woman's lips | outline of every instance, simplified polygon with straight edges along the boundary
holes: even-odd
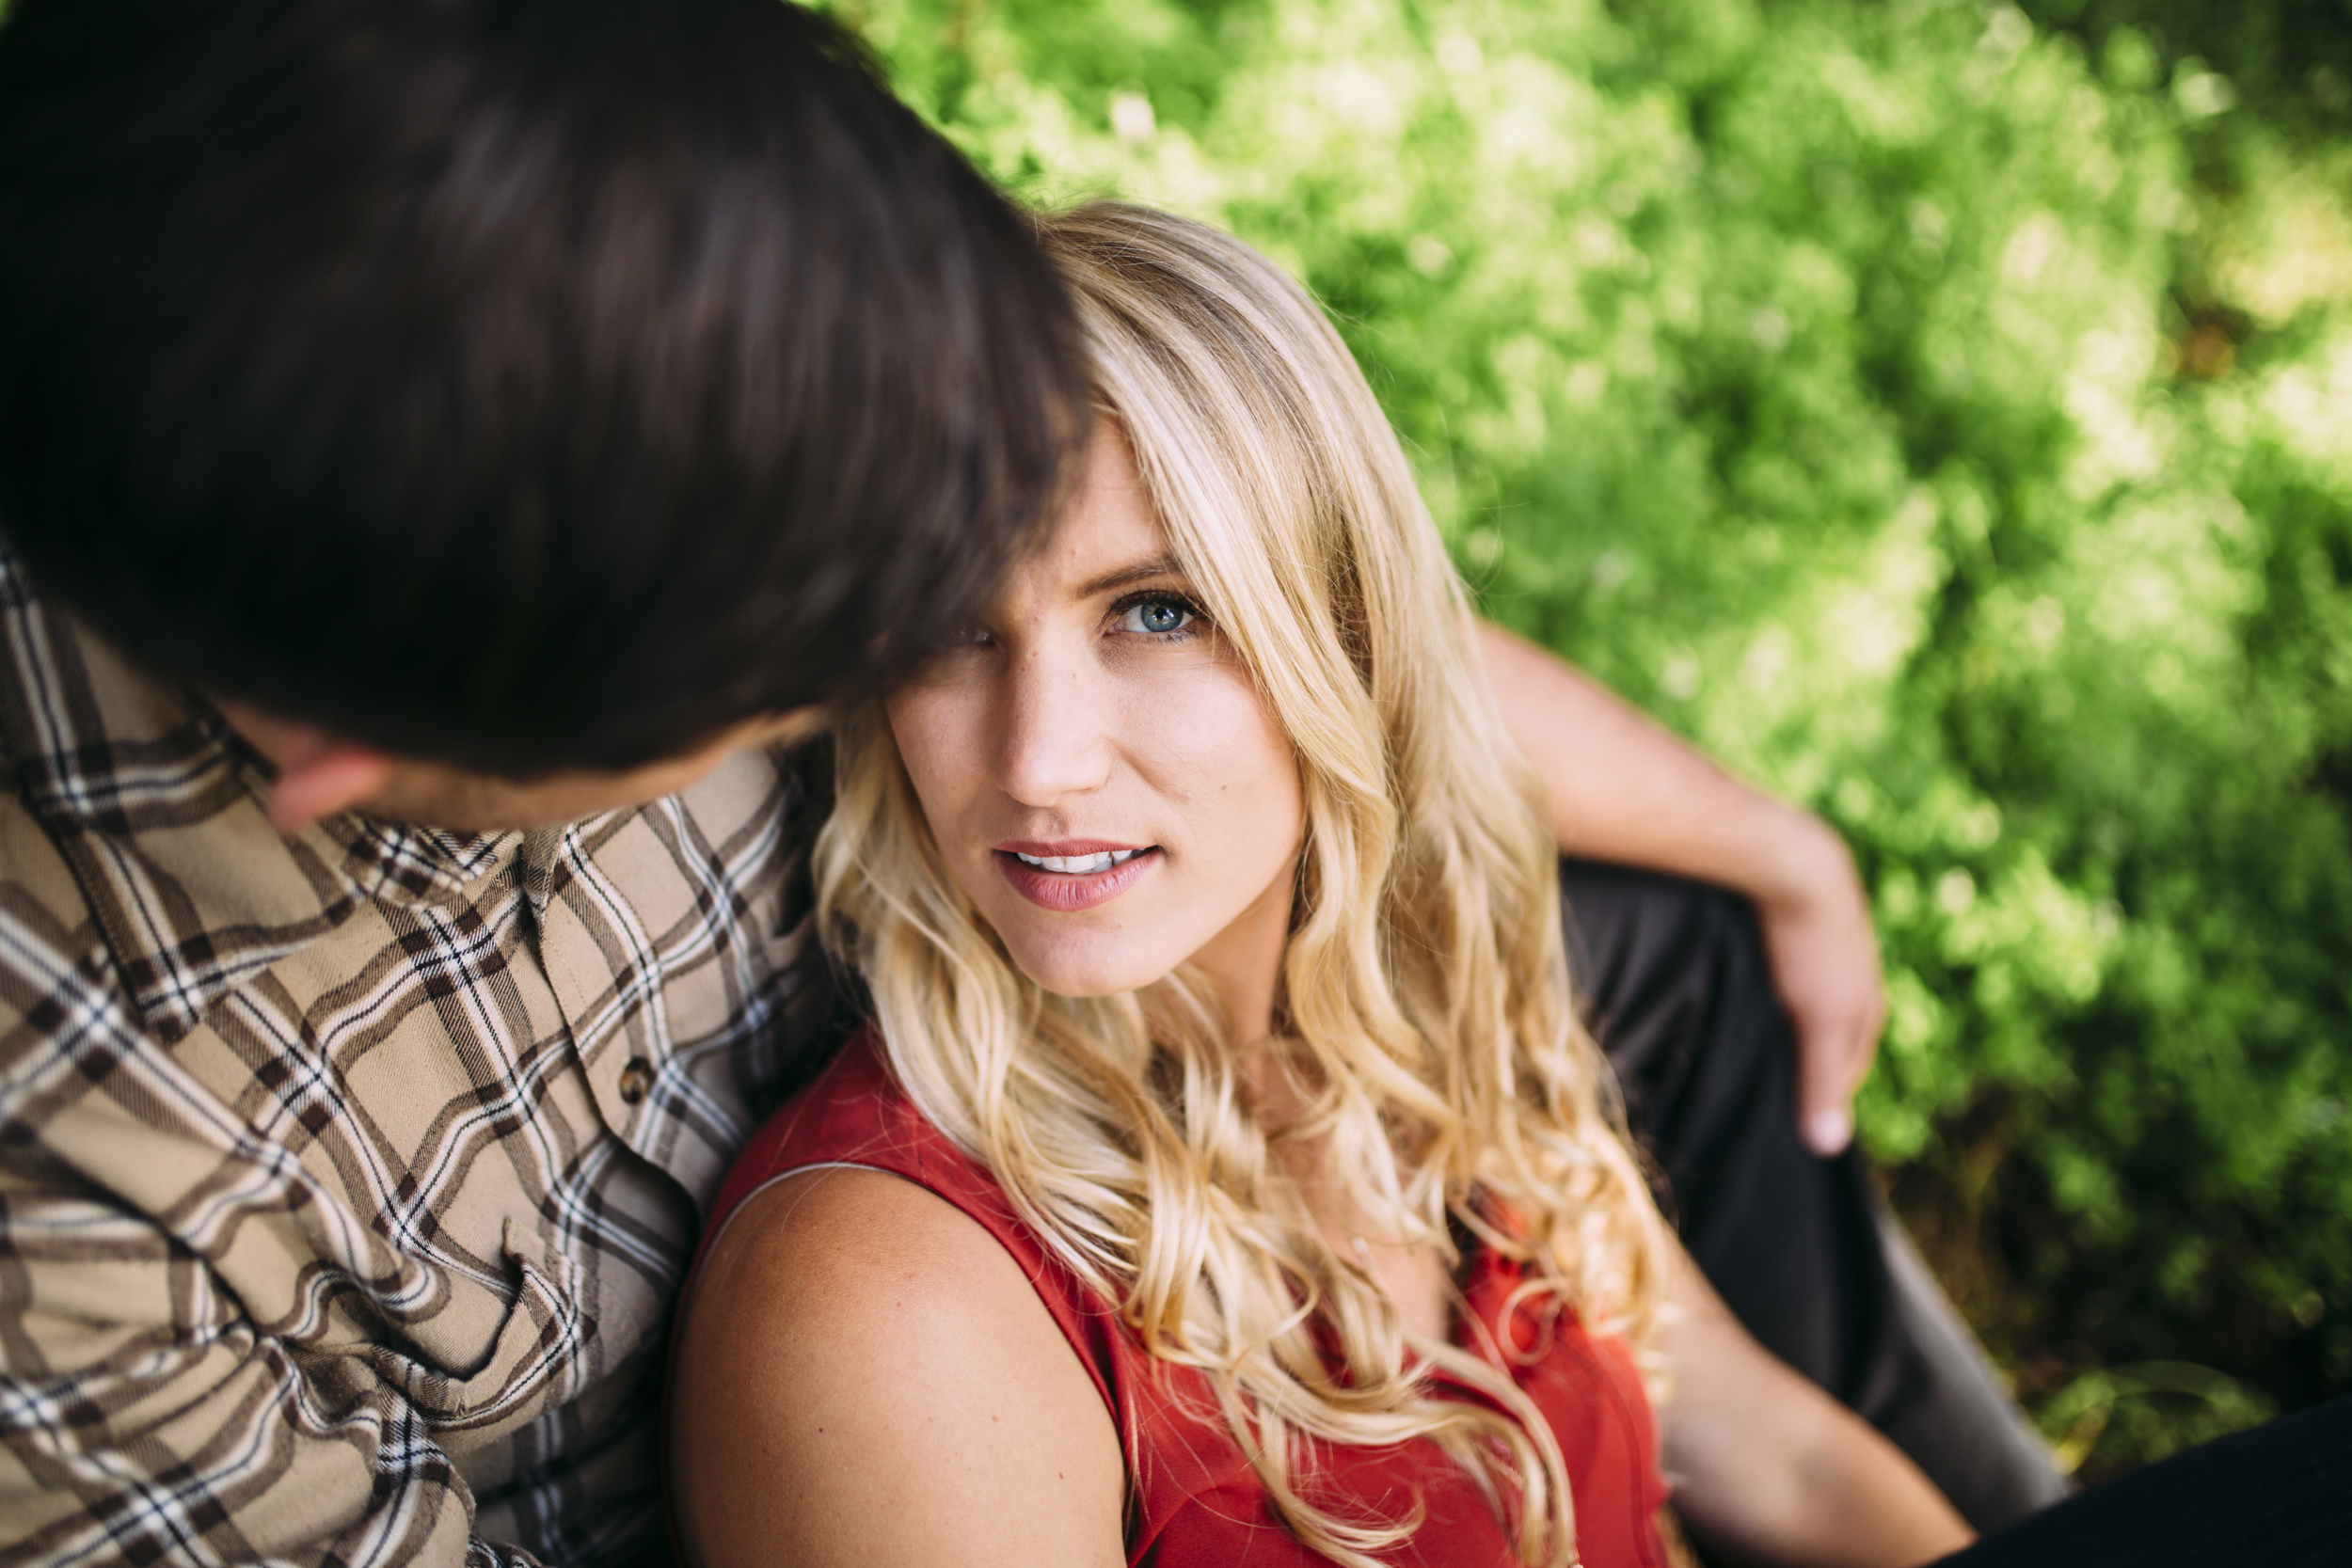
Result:
[[[1092,873],[1056,872],[1028,864],[1011,850],[1000,848],[992,852],[998,867],[1013,889],[1037,906],[1057,912],[1073,912],[1097,907],[1120,895],[1160,861],[1161,852],[1157,847],[1144,848],[1107,869]],[[1039,846],[1021,845],[1021,851],[1041,857],[1048,854],[1063,857],[1105,851],[1125,847],[1086,845]]]

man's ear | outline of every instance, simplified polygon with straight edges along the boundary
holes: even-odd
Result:
[[[293,837],[315,821],[363,803],[382,788],[394,764],[388,755],[304,726],[286,724],[272,738],[277,775],[270,790],[267,808],[270,823],[283,835]]]
[[[302,722],[282,719],[247,704],[206,693],[214,708],[276,770],[266,807],[269,822],[283,835],[292,837],[321,818],[364,803],[384,786],[394,766],[389,756]]]

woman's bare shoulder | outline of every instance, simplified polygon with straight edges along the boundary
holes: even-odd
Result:
[[[681,1535],[699,1564],[940,1561],[1107,1565],[1122,1560],[1123,1465],[1115,1428],[1095,1386],[1018,1265],[977,1222],[923,1187],[877,1170],[828,1166],[789,1177],[747,1199],[714,1243],[682,1321],[672,1399],[671,1481]]]
[[[855,1165],[819,1165],[787,1176],[752,1194],[730,1216],[714,1243],[695,1290],[695,1300],[724,1300],[749,1288],[764,1301],[779,1291],[815,1315],[806,1327],[820,1327],[839,1297],[888,1293],[902,1285],[943,1291],[950,1307],[968,1287],[981,1287],[977,1297],[962,1306],[984,1310],[993,1293],[984,1290],[996,1260],[1011,1261],[983,1227],[950,1203],[914,1182],[880,1169]],[[1035,1295],[1023,1278],[1022,1294]]]

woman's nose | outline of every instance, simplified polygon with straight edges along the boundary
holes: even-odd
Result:
[[[1108,723],[1113,708],[1103,670],[1074,649],[1033,646],[1023,650],[1008,666],[1000,769],[1002,788],[1021,804],[1046,809],[1102,786],[1108,778],[1113,752]]]

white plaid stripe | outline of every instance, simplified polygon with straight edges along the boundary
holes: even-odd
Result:
[[[797,785],[788,768],[743,758],[687,795],[549,834],[471,837],[345,818],[282,844],[260,826],[256,763],[208,710],[130,672],[35,595],[0,555],[0,736],[16,789],[0,812],[0,1562],[106,1563],[598,1561],[656,1545],[651,1438],[660,1335],[698,1212],[738,1144],[818,1043],[826,994],[804,980]],[[633,1105],[619,1085],[632,1059],[651,1085]]]

